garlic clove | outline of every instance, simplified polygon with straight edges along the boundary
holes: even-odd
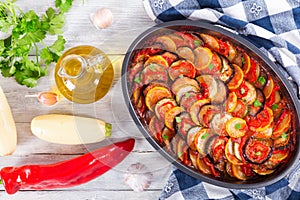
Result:
[[[42,103],[43,105],[50,106],[55,105],[58,101],[58,97],[57,93],[50,91],[45,91],[47,92],[42,92],[38,94],[37,98],[41,104]]]
[[[147,168],[145,165],[138,162],[138,163],[133,164],[128,167],[127,172],[124,176],[125,183],[132,189],[136,192],[141,192],[150,187],[152,181],[153,175]]]
[[[112,25],[113,19],[113,15],[111,11],[107,8],[99,8],[95,13],[91,13],[90,15],[90,19],[95,27],[98,29],[105,29]]]

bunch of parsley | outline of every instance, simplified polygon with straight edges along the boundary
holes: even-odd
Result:
[[[15,4],[15,0],[6,0],[0,3],[0,32],[9,33],[10,36],[4,39],[0,40],[0,68],[1,74],[5,77],[14,77],[17,82],[22,85],[26,85],[28,87],[33,87],[37,85],[37,80],[41,77],[46,75],[48,66],[52,63],[57,61],[61,55],[66,41],[62,35],[62,29],[65,23],[65,13],[69,10],[72,5],[73,0],[55,0],[55,8],[50,7],[42,16],[39,16],[32,10],[24,12]],[[48,47],[43,41],[48,34],[57,36],[57,39]],[[35,52],[36,58],[34,59],[29,58],[31,52]]]

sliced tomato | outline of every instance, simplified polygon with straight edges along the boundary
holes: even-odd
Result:
[[[210,127],[210,124],[212,119],[214,115],[220,112],[220,108],[214,105],[208,104],[204,105],[200,108],[200,110],[198,116],[199,121],[201,125],[206,127]]]
[[[204,162],[210,169],[213,176],[218,177],[220,176],[220,172],[219,174],[215,169],[215,166],[214,165],[210,160],[207,155],[206,157],[202,158]]]
[[[167,62],[169,66],[175,61],[178,59],[178,56],[175,54],[167,51],[162,54],[161,55]]]
[[[291,112],[288,110],[284,110],[280,117],[275,124],[275,126],[273,132],[273,136],[271,137],[275,138],[280,137],[282,134],[287,132],[291,126],[291,118],[292,120]]]
[[[225,152],[225,147],[228,139],[226,137],[222,136],[217,136],[212,145],[211,156],[213,159],[215,163],[219,163],[225,160],[226,159]]]
[[[244,147],[244,156],[246,160],[250,163],[257,164],[261,164],[265,162],[269,159],[272,154],[273,148],[273,144],[272,140],[268,139],[260,139],[252,138],[253,137],[249,138]]]
[[[146,60],[151,56],[156,54],[162,51],[162,49],[161,48],[153,47],[147,47],[149,48],[145,48],[140,50],[136,52],[134,57],[133,62],[134,64],[140,62],[145,62],[145,60]]]
[[[174,80],[180,76],[185,76],[190,78],[194,78],[196,74],[196,70],[194,64],[191,62],[187,60],[179,60],[177,61],[172,63],[170,67],[168,69],[169,76],[171,80]]]
[[[255,60],[251,58],[250,60],[251,64],[250,70],[249,71],[245,76],[245,77],[249,82],[254,83],[257,81],[260,74],[260,67],[259,65]]]
[[[229,47],[228,43],[223,41],[219,39],[218,38],[219,50],[218,48],[218,53],[222,54],[220,55],[228,56],[229,52]]]
[[[219,55],[213,52],[212,58],[210,64],[209,62],[208,66],[203,69],[198,69],[198,74],[209,74],[214,76],[215,77],[220,77],[220,74],[222,66],[222,61]]]
[[[150,121],[148,125],[148,126],[150,133],[154,139],[160,143],[161,144],[163,143],[162,132],[162,131],[164,127],[164,123],[158,119],[157,120],[156,116],[153,116]]]
[[[166,120],[165,119],[165,115],[169,110],[177,105],[176,101],[172,98],[164,98],[160,100],[156,103],[156,104],[154,109],[155,113],[159,120],[160,119],[162,121]]]
[[[254,117],[250,116],[247,116],[246,119],[249,129],[255,132],[259,132],[263,131],[267,129],[272,125],[273,121],[273,111],[269,108],[265,106],[264,110],[262,111]]]
[[[191,48],[192,49],[196,48],[195,47],[194,38],[190,33],[186,32],[175,32],[174,34],[181,36],[183,38],[185,46],[187,46]]]
[[[186,138],[188,133],[189,129],[195,126],[195,124],[191,119],[189,113],[185,112],[183,112],[181,113],[175,117],[174,126],[175,129],[177,133],[178,133],[184,138]]]

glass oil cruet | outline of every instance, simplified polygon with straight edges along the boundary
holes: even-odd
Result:
[[[69,100],[78,103],[86,104],[87,103],[92,103],[102,98],[109,90],[112,84],[114,73],[113,67],[111,62],[107,56],[102,51],[95,47],[86,45],[87,46],[79,46],[72,48],[68,50],[61,56],[56,65],[55,72],[55,79],[57,87],[61,94]]]

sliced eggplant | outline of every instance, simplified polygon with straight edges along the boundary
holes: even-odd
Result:
[[[189,47],[184,46],[182,47],[177,48],[176,52],[178,55],[178,56],[182,58],[191,61],[189,62],[194,62],[195,58],[195,56],[193,50]]]
[[[249,106],[249,113],[251,116],[255,116],[264,109],[265,102],[265,98],[264,94],[260,89],[256,89],[256,98],[253,104]]]
[[[263,90],[267,83],[268,79],[268,75],[264,69],[261,69],[260,74],[256,82],[255,83],[255,87],[259,88],[259,89]]]
[[[185,139],[186,139],[189,129],[195,126],[194,122],[191,119],[189,113],[185,112],[182,112],[175,117],[174,124],[175,131],[179,134]]]
[[[202,126],[209,127],[211,126],[211,121],[214,115],[220,112],[220,108],[215,105],[209,104],[205,104],[207,105],[203,105],[200,109],[198,116],[199,121]]]
[[[252,105],[257,98],[256,88],[250,83],[247,81],[245,81],[244,84],[247,89],[247,92],[246,96],[242,97],[242,98],[248,105]]]
[[[192,164],[195,169],[198,170],[197,161],[197,159],[199,155],[198,156],[199,153],[195,150],[193,150],[189,149],[189,156]]]
[[[177,93],[175,93],[176,99],[177,102],[180,103],[181,98],[189,92],[194,92],[198,93],[200,92],[199,89],[192,85],[184,85],[180,88],[179,89]]]
[[[186,85],[191,85],[195,87],[200,90],[200,87],[197,81],[188,77],[183,76],[182,78],[181,76],[179,77],[173,82],[172,87],[171,89],[174,94],[177,94],[178,92],[178,90],[182,89],[180,88]]]
[[[217,95],[218,88],[218,84],[215,78],[211,75],[205,74],[206,75],[201,75],[197,77],[196,78],[196,79],[202,88],[203,87],[208,88],[208,95],[210,99],[211,97],[211,99]]]
[[[232,117],[232,115],[228,113],[218,113],[214,115],[211,121],[210,125],[216,134],[221,135],[229,135],[226,132],[225,128],[226,124],[226,122],[230,120]]]
[[[200,100],[202,96],[201,95],[199,92],[190,91],[190,92],[185,93],[181,98],[179,103],[181,107],[185,108],[189,113],[191,107],[196,101]]]
[[[201,32],[200,36],[204,42],[206,46],[210,47],[208,48],[215,50],[213,51],[218,51],[219,49],[219,44],[217,39],[215,39],[217,38],[208,34],[202,33]]]
[[[155,43],[158,43],[162,45],[164,51],[165,50],[171,52],[176,52],[176,48],[177,48],[175,43],[169,36],[165,35],[161,36],[160,36],[156,38]]]
[[[220,80],[221,80],[226,83],[228,83],[233,77],[235,72],[234,71],[234,67],[230,64],[228,60],[222,56],[221,57],[222,63],[222,67],[220,71],[220,77],[219,75]]]
[[[185,111],[184,109],[178,106],[176,106],[172,108],[165,114],[165,122],[166,128],[167,126],[170,130],[174,131],[174,121],[177,115]]]
[[[146,85],[150,83],[150,82],[157,81],[168,82],[168,74],[165,68],[165,67],[162,66],[157,64],[152,63],[148,65],[141,71],[141,73],[140,77],[142,85]]]
[[[273,149],[273,141],[270,139],[259,139],[251,137],[250,137],[243,147],[243,151],[244,153],[243,155],[245,159],[246,160],[250,163],[255,164],[261,164],[265,162],[271,157]]]
[[[221,104],[225,102],[228,97],[229,90],[228,89],[224,82],[218,79],[216,79],[217,85],[217,94],[212,97],[211,99],[211,103],[214,104]]]

